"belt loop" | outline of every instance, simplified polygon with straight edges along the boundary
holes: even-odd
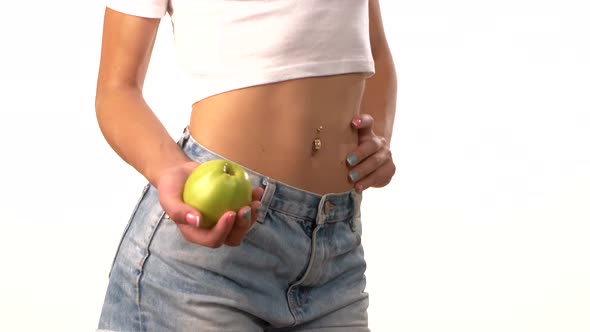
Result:
[[[190,136],[189,126],[188,125],[184,128],[183,133],[180,139],[177,143],[180,148],[184,148],[186,143],[188,140]]]
[[[260,201],[263,204],[259,207],[257,218],[257,222],[264,223],[266,215],[270,206],[270,204],[274,195],[276,187],[276,183],[268,178],[264,178],[262,183],[264,186],[264,192],[262,197]]]
[[[325,223],[326,217],[326,212],[324,211],[324,207],[327,201],[327,195],[323,195],[317,207],[316,224],[317,225],[322,225]]]
[[[353,191],[352,194],[352,198],[354,205],[354,209],[353,213],[356,218],[360,218],[361,216],[361,208],[362,196],[362,192],[358,193],[360,192]]]

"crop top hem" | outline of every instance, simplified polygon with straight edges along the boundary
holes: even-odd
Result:
[[[375,66],[371,52],[369,33],[368,0],[283,0],[277,1],[259,0],[237,1],[215,0],[104,0],[107,7],[124,14],[148,18],[162,18],[169,15],[173,25],[174,40],[177,52],[177,58],[187,74],[190,83],[188,96],[193,103],[226,92],[256,86],[303,78],[338,75],[349,73],[362,73],[366,79],[375,73]]]
[[[132,2],[125,2],[114,0],[106,0],[106,7],[118,12],[125,14],[141,17],[148,18],[161,18],[165,16],[167,12],[167,7],[157,6],[159,5],[153,5],[142,7],[138,7],[136,3]]]
[[[374,62],[363,57],[362,59],[342,60],[326,62],[305,63],[292,66],[286,66],[264,70],[256,71],[255,75],[250,71],[243,71],[229,72],[223,76],[207,77],[206,75],[198,74],[192,75],[199,78],[195,82],[204,82],[202,86],[193,83],[193,94],[191,95],[193,103],[197,102],[212,96],[231,91],[256,86],[303,78],[327,76],[351,73],[364,73],[366,78],[371,77],[374,73]]]

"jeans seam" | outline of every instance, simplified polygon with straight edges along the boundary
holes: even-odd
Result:
[[[293,214],[276,207],[269,207],[269,210],[273,210],[282,214],[286,216],[298,219],[304,221],[314,222],[315,219],[311,218],[308,218]],[[325,222],[327,223],[333,223],[340,222],[348,220],[350,220],[350,218],[354,218],[355,214],[354,211],[349,214],[340,218],[336,219],[330,219],[329,222]]]
[[[144,200],[150,187],[149,182],[143,189],[141,195],[132,211],[131,215],[125,227],[114,255],[109,272],[109,279],[111,275],[117,258],[119,254],[123,243],[125,238],[131,227],[134,218],[138,211],[141,204]]]
[[[290,213],[279,208],[273,207],[269,207],[269,210],[272,210],[280,213],[288,217],[297,219],[303,221],[309,222],[313,222],[315,220],[312,218],[308,218],[304,217],[294,214]]]
[[[161,211],[158,219],[150,233],[147,239],[145,246],[146,251],[138,265],[139,273],[136,279],[136,302],[138,310],[139,321],[139,325],[140,331],[144,331],[143,321],[144,321],[143,313],[141,307],[141,281],[143,276],[145,264],[149,258],[151,254],[150,249],[151,243],[157,230],[161,224],[162,221],[165,215],[165,211]]]

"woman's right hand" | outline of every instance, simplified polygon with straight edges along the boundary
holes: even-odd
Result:
[[[215,226],[209,229],[198,227],[202,217],[199,211],[183,202],[182,197],[185,182],[189,176],[199,164],[193,161],[189,161],[167,168],[159,177],[156,186],[159,193],[160,204],[170,219],[176,223],[180,231],[186,240],[197,244],[213,248],[217,248],[223,245],[238,246],[249,231],[257,217],[257,211],[261,204],[260,200],[263,193],[263,188],[254,188],[252,195],[252,201],[250,206],[241,207],[237,214],[233,211],[229,211],[223,214]]]

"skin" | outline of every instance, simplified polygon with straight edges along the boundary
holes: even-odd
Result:
[[[383,29],[378,0],[369,0],[371,50],[375,61],[376,74],[367,80],[361,73],[299,79],[241,89],[220,94],[195,103],[192,108],[189,127],[192,136],[202,144],[222,155],[247,167],[299,188],[320,194],[346,191],[353,188],[358,191],[387,185],[396,171],[389,148],[395,114],[397,84],[394,65]],[[201,217],[198,211],[182,202],[181,196],[184,182],[198,164],[185,155],[144,100],[142,90],[160,20],[126,15],[107,8],[105,12],[102,48],[96,95],[96,115],[102,133],[114,151],[158,189],[161,206],[188,241],[214,248],[224,245],[236,246],[240,244],[255,220],[263,191],[261,187],[254,190],[252,204],[240,209],[238,213],[228,212],[222,216],[215,227],[208,229],[198,227]],[[314,154],[311,148],[319,126],[325,128],[319,134],[323,147]]]

